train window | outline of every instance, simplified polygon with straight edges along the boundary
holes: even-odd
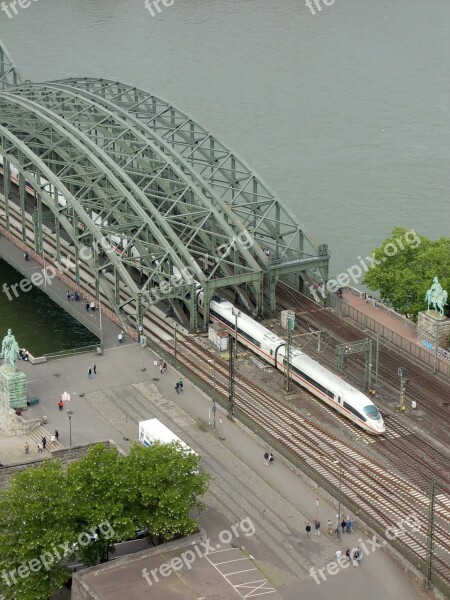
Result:
[[[369,405],[363,408],[364,415],[365,414],[371,419],[376,420],[380,420],[381,416],[377,408],[373,405]]]
[[[341,404],[342,404],[341,396],[338,396],[338,403]]]
[[[346,402],[344,400],[343,404],[344,408],[345,408],[350,412],[360,419],[365,422],[368,420],[362,415],[352,406]]]

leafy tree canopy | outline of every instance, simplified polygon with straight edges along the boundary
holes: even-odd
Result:
[[[52,597],[53,591],[61,587],[69,576],[69,572],[62,563],[64,544],[73,537],[71,522],[71,504],[66,489],[65,477],[60,464],[55,461],[45,461],[37,468],[30,468],[14,476],[7,491],[3,493],[0,500],[0,595],[3,594],[5,600],[46,600]]]
[[[431,287],[434,277],[438,277],[442,287],[450,292],[450,238],[441,237],[435,241],[402,227],[397,227],[393,229],[391,237],[384,240],[380,246],[373,251],[372,255],[376,262],[367,272],[363,282],[374,291],[379,291],[382,301],[401,313],[416,319],[418,312],[427,308],[425,297],[426,291]]]
[[[116,449],[98,445],[93,447],[83,459],[69,465],[65,473],[58,461],[46,460],[38,467],[28,469],[12,477],[9,488],[0,495],[0,596],[4,594],[4,600],[50,600],[54,591],[61,587],[70,574],[64,564],[65,556],[76,554],[85,565],[92,565],[107,559],[114,548],[114,542],[132,538],[137,527],[147,529],[149,540],[154,544],[196,531],[198,516],[204,505],[197,498],[206,492],[210,477],[198,472],[199,457],[176,444],[155,444],[149,448],[136,444],[127,456],[121,455]]]

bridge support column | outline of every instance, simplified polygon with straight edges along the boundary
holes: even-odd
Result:
[[[10,231],[9,208],[9,203],[10,185],[11,185],[10,181],[11,173],[10,166],[10,162],[3,156],[3,165],[4,171],[3,184],[4,188],[5,208],[5,226],[8,231]]]
[[[22,173],[19,171],[19,196],[21,216],[22,241],[27,244],[26,229],[26,200],[25,183],[25,179]]]
[[[203,330],[207,332],[208,328],[210,319],[210,303],[213,293],[210,288],[206,280],[203,284],[203,289],[204,311],[204,319]]]
[[[190,307],[189,311],[190,313],[190,332],[195,333],[198,329],[198,315],[197,311],[198,311],[196,299],[196,290],[194,285],[191,286],[190,299],[189,305]]]

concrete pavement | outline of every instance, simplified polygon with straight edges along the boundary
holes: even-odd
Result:
[[[352,535],[345,534],[340,544],[325,533],[327,520],[335,521],[336,508],[319,497],[319,518],[322,524],[322,535],[306,539],[305,525],[316,518],[316,492],[303,483],[296,473],[277,456],[275,464],[267,468],[263,459],[266,447],[256,436],[218,411],[215,433],[209,424],[211,401],[186,380],[183,392],[178,396],[173,388],[179,374],[170,367],[165,375],[156,374],[152,363],[156,358],[152,352],[135,343],[124,346],[117,345],[100,356],[80,355],[37,365],[19,363],[29,378],[28,393],[41,399],[39,404],[29,408],[25,415],[34,418],[48,416],[48,431],[58,428],[62,445],[68,445],[69,426],[66,411],[60,412],[56,404],[64,390],[71,394],[70,407],[72,411],[72,444],[78,444],[109,438],[125,449],[138,437],[138,421],[154,417],[159,418],[202,456],[204,468],[215,477],[206,498],[207,510],[201,515],[201,523],[212,539],[241,519],[249,517],[254,525],[256,534],[239,541],[253,557],[262,575],[277,592],[272,595],[288,600],[301,598],[317,600],[333,595],[337,600],[347,599],[349,590],[369,600],[414,600],[426,597],[416,584],[382,548],[365,557],[358,568],[339,569],[333,576],[325,570],[326,581],[319,579],[319,585],[310,575],[310,568],[320,569],[335,561],[335,550],[360,545],[369,536],[359,529]],[[8,438],[8,456],[3,451],[4,440],[0,440],[0,460],[6,465],[14,455],[10,447],[16,442],[18,460],[23,461],[23,439]],[[87,376],[87,369],[96,360],[98,374],[90,381]]]

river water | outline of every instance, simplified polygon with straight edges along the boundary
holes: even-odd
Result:
[[[430,236],[448,235],[449,224],[450,152],[450,1],[444,0],[337,0],[313,13],[299,0],[176,0],[153,17],[140,0],[37,0],[10,20],[1,12],[0,34],[27,79],[41,81],[77,75],[101,76],[131,83],[165,98],[195,118],[239,154],[275,189],[316,241],[328,243],[332,254],[331,274],[347,269],[384,239],[395,225],[404,225]]]

